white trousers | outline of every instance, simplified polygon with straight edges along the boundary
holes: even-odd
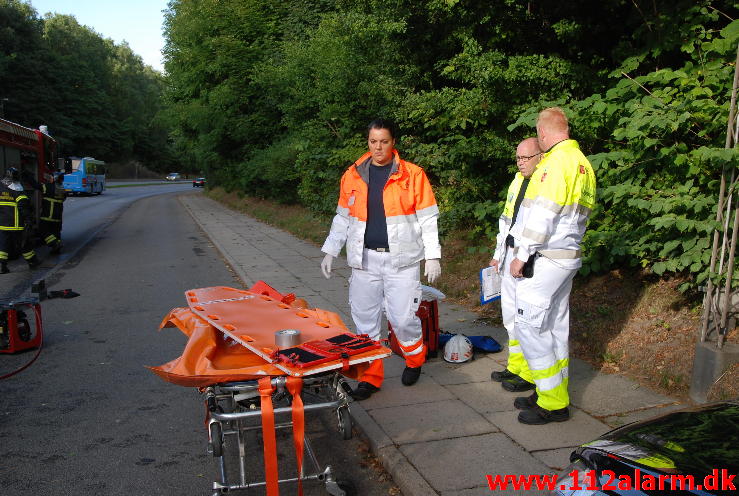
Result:
[[[510,271],[510,265],[515,256],[515,249],[507,246],[504,264],[500,266],[502,278],[501,285],[501,311],[504,326],[508,334],[508,342],[509,354],[508,361],[506,366],[507,370],[521,377],[528,382],[534,382],[530,370],[525,361],[520,342],[517,336],[515,326],[515,320],[517,313],[517,286],[520,280],[511,276]]]
[[[514,329],[516,310],[516,287],[517,279],[510,276],[510,264],[514,257],[514,249],[507,246],[503,263],[499,267],[501,278],[501,309],[503,324],[508,334],[509,346],[511,341],[516,341]],[[516,347],[519,348],[515,352],[520,352],[520,347]],[[514,352],[511,348],[508,352]]]
[[[352,269],[349,290],[349,301],[353,320],[359,334],[368,334],[373,340],[379,340],[382,312],[384,308],[388,320],[392,326],[396,337],[402,346],[407,347],[413,346],[422,339],[422,324],[416,313],[421,302],[422,294],[420,279],[420,262],[404,267],[396,268],[392,266],[390,253],[363,249],[362,269]],[[418,351],[424,351],[421,346]]]
[[[568,377],[569,298],[576,269],[568,269],[545,257],[540,257],[535,262],[533,278],[518,279],[516,287],[516,300],[515,333],[520,344],[526,361],[532,372],[537,388],[539,406],[551,410],[562,408],[570,404],[567,392]]]

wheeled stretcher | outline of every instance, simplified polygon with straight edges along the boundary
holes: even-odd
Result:
[[[353,488],[350,483],[336,480],[330,465],[321,467],[308,437],[304,435],[304,413],[327,409],[334,410],[337,417],[339,431],[344,440],[352,437],[352,422],[341,375],[332,371],[316,377],[294,378],[294,383],[288,387],[289,377],[266,378],[259,381],[236,382],[215,385],[206,388],[205,393],[209,411],[208,429],[209,435],[209,450],[218,460],[220,480],[213,483],[214,495],[220,495],[227,491],[269,485],[269,474],[266,481],[246,482],[247,449],[248,445],[247,432],[259,429],[263,430],[265,463],[266,471],[276,470],[276,459],[268,460],[275,451],[269,443],[276,443],[275,438],[265,433],[264,416],[266,410],[263,396],[266,383],[267,395],[271,389],[271,408],[274,415],[274,429],[293,429],[296,450],[302,451],[303,447],[311,466],[309,471],[302,458],[303,453],[296,453],[298,469],[295,476],[278,479],[276,475],[272,476],[273,483],[289,483],[310,480],[322,482],[325,486],[327,493],[333,496],[347,496],[353,494]],[[229,447],[238,455],[238,475],[231,476],[227,471],[227,461],[224,455]],[[301,413],[296,413],[295,399],[289,390],[296,386],[307,390],[297,396],[304,402]]]
[[[342,439],[351,439],[352,427],[345,377],[358,378],[369,362],[389,356],[390,350],[364,336],[350,334],[337,314],[319,309],[308,309],[306,304],[292,295],[282,295],[261,281],[247,291],[224,287],[201,288],[185,292],[189,307],[172,309],[159,327],[177,327],[189,337],[182,356],[161,366],[149,368],[166,381],[185,386],[198,387],[205,397],[209,452],[218,459],[219,480],[213,483],[214,496],[230,491],[266,487],[266,496],[278,496],[280,483],[298,483],[298,494],[302,494],[302,482],[308,480],[323,482],[329,495],[344,496],[353,493],[350,484],[336,481],[330,466],[321,467],[305,431],[305,415],[321,410],[334,410]],[[296,464],[294,476],[280,478],[278,473],[276,430],[292,429]],[[261,431],[265,481],[247,481],[247,470],[254,457],[248,455],[250,431]],[[286,332],[296,337],[288,346],[275,337]],[[309,463],[303,463],[305,453]]]

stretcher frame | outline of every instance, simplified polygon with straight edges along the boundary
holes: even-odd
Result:
[[[296,482],[302,496],[302,481],[320,481],[331,496],[353,496],[355,492],[351,482],[335,480],[330,464],[322,468],[305,431],[305,413],[328,409],[336,412],[340,432],[344,440],[352,438],[352,423],[348,403],[350,389],[344,377],[358,378],[369,362],[390,356],[391,350],[382,346],[355,354],[347,350],[335,353],[336,359],[310,366],[279,360],[275,337],[276,332],[288,329],[300,331],[301,343],[321,342],[349,331],[336,313],[317,308],[309,309],[305,301],[296,301],[294,294],[282,295],[261,280],[248,291],[222,286],[194,289],[185,292],[188,308],[172,308],[158,328],[178,327],[189,339],[181,356],[163,365],[149,368],[164,380],[181,386],[198,387],[205,397],[208,450],[218,461],[219,480],[213,482],[213,496],[265,486],[268,496],[277,496],[280,484]],[[280,479],[275,430],[292,428],[297,467],[294,477]],[[261,429],[265,467],[264,481],[247,481],[247,452],[246,433]],[[238,458],[227,465],[227,458],[235,450]],[[292,415],[288,422],[278,418],[286,414]],[[249,422],[261,418],[261,424]]]
[[[219,481],[213,481],[213,496],[221,496],[229,491],[245,490],[266,486],[266,481],[246,481],[247,447],[245,436],[246,432],[263,429],[261,424],[247,421],[261,418],[260,398],[257,381],[243,381],[218,384],[204,388],[205,402],[208,413],[208,452],[218,459]],[[304,401],[304,413],[330,409],[335,410],[341,435],[346,440],[352,438],[352,422],[348,405],[348,385],[337,371],[302,378],[303,386],[300,394]],[[295,483],[299,481],[318,481],[323,483],[328,494],[332,496],[352,496],[353,488],[350,483],[336,480],[330,465],[321,466],[307,435],[304,435],[304,448],[313,470],[307,473],[303,463],[299,476],[279,479],[278,484]],[[226,441],[233,437],[238,451],[238,476],[235,482],[226,469]],[[286,391],[286,376],[280,376],[269,379],[274,389],[273,402],[293,399]],[[290,403],[287,407],[274,407],[275,418],[291,413],[293,409]],[[293,421],[275,421],[275,429],[293,429]],[[310,395],[312,401],[306,401]]]

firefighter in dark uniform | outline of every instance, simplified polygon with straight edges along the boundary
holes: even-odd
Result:
[[[51,248],[51,253],[56,254],[60,252],[62,247],[61,236],[62,225],[63,203],[66,198],[66,194],[62,186],[64,177],[63,172],[54,172],[54,182],[40,184],[30,175],[24,175],[24,179],[33,186],[34,189],[41,191],[43,199],[42,212],[40,219],[40,232],[44,243]]]
[[[30,199],[25,195],[20,182],[20,175],[17,169],[10,167],[0,183],[0,274],[4,274],[9,272],[7,264],[12,247],[21,244],[21,253],[31,269],[36,268],[40,263],[33,249],[30,237],[24,237],[25,224],[30,221],[31,209]]]

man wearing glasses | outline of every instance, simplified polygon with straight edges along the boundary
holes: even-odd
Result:
[[[596,181],[592,167],[575,140],[570,139],[567,118],[561,108],[553,107],[540,112],[537,122],[537,135],[540,147],[544,152],[536,170],[531,178],[531,183],[536,185],[534,196],[526,195],[526,199],[532,199],[526,219],[514,227],[516,251],[509,267],[511,276],[520,278],[516,285],[516,306],[514,320],[515,336],[519,341],[537,388],[531,396],[515,398],[514,406],[520,410],[518,421],[525,424],[542,424],[569,419],[568,375],[569,299],[573,277],[582,264],[580,246],[590,214],[595,205]],[[532,267],[527,275],[524,269],[528,263]]]
[[[503,323],[508,333],[508,342],[509,354],[507,366],[503,371],[492,371],[491,380],[500,382],[505,390],[512,392],[521,392],[531,390],[535,388],[531,372],[525,361],[514,327],[516,311],[516,278],[511,276],[509,268],[516,252],[516,240],[510,233],[513,225],[524,225],[535,193],[535,185],[530,185],[530,179],[540,161],[541,153],[537,139],[532,137],[521,141],[516,150],[516,160],[518,171],[508,189],[505,206],[499,221],[499,230],[496,240],[496,249],[489,265],[502,272],[501,295],[501,307]]]

